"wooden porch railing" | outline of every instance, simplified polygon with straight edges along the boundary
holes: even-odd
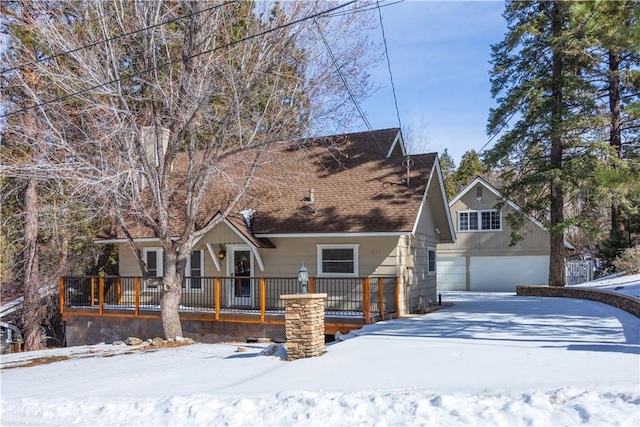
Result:
[[[233,277],[187,277],[183,282],[180,312],[207,314],[215,320],[222,320],[229,315],[249,314],[256,315],[260,322],[266,322],[269,315],[284,314],[284,304],[279,295],[298,293],[300,289],[297,278]],[[77,277],[61,277],[59,281],[60,291],[60,310],[63,315],[86,314],[88,310],[95,315],[110,315],[147,316],[159,311],[163,290],[161,277],[145,281],[140,277],[102,276],[81,276]],[[344,317],[361,317],[365,324],[380,319],[385,319],[396,313],[399,305],[399,279],[395,277],[332,278],[316,277],[309,280],[309,292],[327,293],[325,312],[327,316]]]

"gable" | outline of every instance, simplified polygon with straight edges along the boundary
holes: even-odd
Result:
[[[521,210],[515,203],[504,200],[498,190],[480,178],[477,178],[452,199],[449,206],[457,237],[455,244],[448,244],[438,245],[438,250],[444,253],[462,251],[467,254],[484,255],[503,255],[517,252],[522,254],[541,255],[549,255],[549,234],[537,220],[527,217],[522,233],[524,238],[514,246],[510,246],[511,228],[506,224],[505,219],[508,214]],[[496,204],[503,202],[502,209],[492,215],[500,215],[500,229],[482,229],[481,219],[482,211],[496,212]],[[478,221],[477,229],[473,229],[467,224],[462,224],[468,229],[461,229],[460,214],[466,215],[465,221],[468,215],[481,215],[475,217]],[[477,188],[481,188],[479,193]]]

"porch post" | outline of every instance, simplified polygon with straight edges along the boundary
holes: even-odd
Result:
[[[215,289],[214,296],[215,302],[214,300],[215,310],[215,320],[219,320],[220,318],[220,279],[219,277],[215,277]]]
[[[90,306],[94,306],[95,304],[94,300],[95,296],[95,277],[92,276],[90,279],[91,281],[91,297]]]
[[[64,281],[64,277],[61,276],[59,279],[59,295],[60,313],[64,315],[64,307],[65,301],[64,294],[65,290]]]
[[[102,315],[104,310],[104,277],[100,275],[99,280],[99,314]]]
[[[370,297],[370,279],[371,278],[367,277],[363,279],[363,309],[364,323],[369,325],[370,321],[371,310]]]
[[[140,285],[140,280],[139,276],[134,278],[135,296],[135,309],[134,307],[135,316],[139,316],[140,296],[140,290],[141,292]]]
[[[265,318],[266,302],[266,289],[265,278],[260,278],[260,322],[264,322]]]
[[[313,294],[314,292],[315,294],[315,278],[311,277],[310,279],[309,277],[309,292]]]
[[[385,314],[384,305],[384,281],[382,277],[378,277],[378,305],[379,313],[381,317],[382,320],[384,320],[384,312]]]

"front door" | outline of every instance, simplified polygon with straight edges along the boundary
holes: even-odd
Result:
[[[229,297],[231,306],[253,307],[254,303],[254,299],[253,273],[253,260],[250,248],[247,246],[239,246],[237,247],[231,247],[231,255],[229,258],[231,264],[229,270],[232,274],[233,279],[229,291]]]

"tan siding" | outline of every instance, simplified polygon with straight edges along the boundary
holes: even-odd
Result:
[[[316,276],[318,271],[317,264],[317,244],[358,244],[359,264],[359,276],[382,275],[397,275],[396,250],[398,243],[398,237],[361,237],[359,238],[275,238],[270,240],[276,245],[276,249],[260,249],[260,253],[265,265],[265,277],[294,277],[303,261],[311,276]]]
[[[258,276],[273,277],[295,277],[302,261],[309,270],[311,276],[317,276],[317,244],[358,244],[359,264],[359,275],[363,277],[373,275],[395,276],[398,274],[397,255],[398,237],[389,236],[387,237],[329,238],[283,238],[271,239],[277,248],[266,248],[258,250],[265,267],[265,271],[261,273],[256,261],[254,274]],[[206,247],[207,242],[211,242],[216,256],[222,241],[208,240],[216,235],[209,233],[194,248],[204,250],[204,275],[209,276],[227,276],[227,259],[221,262],[222,272],[217,271]],[[125,276],[138,276],[142,274],[133,253],[126,244],[120,244],[120,275]],[[224,238],[223,243],[245,244],[238,236],[234,241],[232,235],[221,233]],[[141,244],[140,247],[157,247],[157,244]]]
[[[413,266],[411,274],[411,281],[410,285],[407,289],[406,301],[409,311],[414,311],[418,309],[421,304],[425,305],[431,301],[435,301],[436,297],[436,274],[428,274],[428,248],[436,248],[438,234],[435,219],[436,215],[442,215],[437,207],[442,205],[441,193],[439,187],[439,183],[434,179],[431,186],[428,190],[429,194],[427,204],[422,210],[417,224],[415,237],[413,243]]]
[[[549,253],[549,234],[533,222],[527,220],[524,227],[525,238],[513,247],[509,247],[511,229],[506,225],[505,218],[513,209],[505,204],[502,209],[502,221],[503,229],[499,231],[489,231],[467,232],[458,230],[458,212],[469,210],[493,209],[499,200],[495,195],[486,188],[483,188],[483,197],[479,203],[476,199],[475,187],[473,188],[451,206],[451,213],[457,237],[456,243],[450,244],[438,244],[438,251],[443,254],[455,254],[462,253],[470,255],[502,255],[507,254],[530,255],[544,255]]]

